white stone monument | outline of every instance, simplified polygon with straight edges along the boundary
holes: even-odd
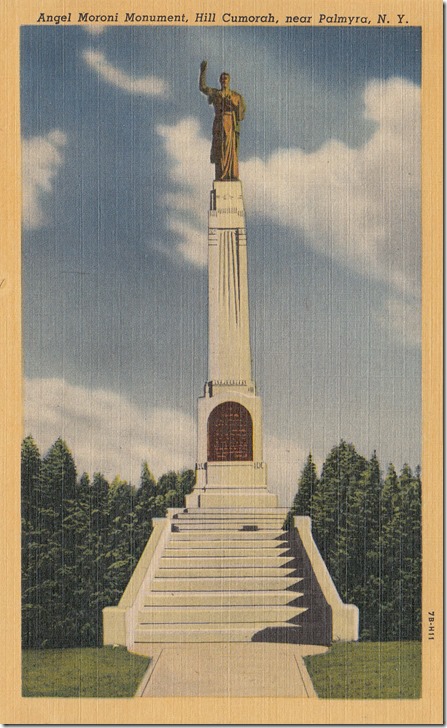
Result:
[[[246,108],[242,96],[229,88],[229,75],[221,74],[221,90],[206,87],[204,62],[201,67],[200,89],[215,107],[211,160],[217,168],[210,199],[208,235],[208,380],[198,403],[198,442],[196,486],[186,498],[186,508],[168,509],[167,518],[153,519],[153,531],[118,606],[104,608],[104,644],[121,644],[146,655],[151,643],[276,642],[327,645],[332,641],[358,639],[358,608],[343,604],[313,540],[309,517],[297,517],[290,532],[282,528],[288,509],[279,507],[277,496],[267,490],[267,469],[263,457],[262,409],[252,376],[248,304],[247,247],[242,185],[238,178],[238,126]]]

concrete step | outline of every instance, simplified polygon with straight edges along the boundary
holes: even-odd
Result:
[[[263,531],[244,531],[240,530],[220,531],[212,531],[201,529],[202,530],[180,531],[175,531],[170,534],[170,545],[176,541],[194,540],[207,542],[214,541],[252,541],[273,540],[278,543],[282,540],[286,540],[286,533],[279,531],[275,534]]]
[[[172,521],[172,529],[180,529],[181,532],[193,530],[210,531],[234,531],[239,532],[244,531],[249,532],[250,525],[256,526],[255,530],[270,531],[276,531],[278,536],[281,531],[279,525],[274,522],[265,521],[254,524],[245,523],[241,521],[228,521],[224,520],[220,522],[201,520],[197,522],[183,521]]]
[[[223,522],[233,523],[238,522],[250,524],[263,522],[276,523],[279,530],[282,530],[283,524],[285,519],[282,517],[263,515],[259,514],[243,515],[234,514],[230,515],[220,514],[209,514],[205,515],[199,514],[179,514],[178,517],[173,517],[172,522],[174,525],[178,522],[198,522],[214,522],[218,523]]]
[[[191,513],[177,513],[172,516],[173,521],[183,520],[196,521],[226,521],[230,521],[239,520],[244,522],[257,521],[274,521],[282,525],[285,519],[282,515],[263,513],[239,513],[235,512],[223,513],[198,513]]]
[[[230,519],[212,520],[205,520],[201,519],[193,520],[173,520],[171,523],[171,531],[176,532],[178,529],[183,530],[188,527],[195,530],[201,530],[207,531],[214,530],[218,531],[225,530],[232,530],[238,532],[242,531],[247,532],[261,530],[272,530],[276,531],[278,535],[282,532],[281,524],[272,519],[272,520],[265,519],[261,521],[252,519],[242,523],[241,519],[228,520]]]
[[[277,624],[266,624],[262,622],[248,625],[238,624],[227,627],[206,628],[202,627],[195,628],[189,625],[173,625],[167,628],[163,626],[152,626],[140,627],[135,631],[134,643],[148,643],[201,642],[205,643],[214,642],[249,642],[255,634],[267,628],[289,629],[291,634],[296,634],[301,629],[296,625],[287,626],[283,623]]]
[[[271,606],[285,606],[302,596],[302,593],[284,590],[278,591],[235,591],[219,593],[209,591],[189,592],[148,592],[144,598],[144,607],[189,607],[193,606],[202,607],[229,607],[246,606],[251,607],[258,606],[262,607]]]
[[[164,564],[160,561],[160,565],[156,572],[155,578],[168,578],[188,579],[196,577],[211,578],[215,577],[218,578],[240,577],[248,579],[259,579],[265,576],[270,577],[284,577],[293,573],[296,569],[288,567],[278,567],[277,565],[261,566],[232,566],[230,561],[228,567],[208,567],[204,566],[198,567],[190,566],[192,567],[175,568],[177,567],[166,568]]]
[[[248,543],[245,541],[238,542],[218,541],[200,541],[196,540],[185,543],[184,539],[168,542],[164,552],[168,556],[196,556],[203,553],[204,556],[239,555],[281,555],[290,550],[287,543],[271,540],[259,541]]]
[[[154,608],[141,610],[138,617],[138,626],[161,624],[219,624],[223,626],[227,626],[238,623],[253,623],[261,622],[270,623],[287,622],[306,610],[306,607],[274,606],[258,606],[217,606],[205,608],[195,607]]]
[[[165,553],[159,562],[159,567],[163,569],[187,569],[189,574],[189,569],[197,567],[206,569],[215,568],[220,568],[225,569],[238,567],[247,568],[265,568],[274,567],[281,568],[292,561],[293,557],[288,556],[282,557],[279,555],[256,555],[250,554],[239,556],[232,555],[228,556],[220,554],[216,556],[211,556],[204,554],[197,556],[190,556],[184,557],[174,556]]]
[[[190,576],[181,578],[164,577],[157,576],[153,581],[151,587],[151,591],[156,592],[190,592],[203,591],[218,592],[241,591],[265,591],[286,589],[295,585],[303,579],[299,577],[287,577],[287,571],[284,571],[284,576],[264,575],[253,578],[249,578],[246,576],[223,576],[221,570],[218,577],[205,577],[201,571],[201,577]]]
[[[270,515],[270,514],[287,517],[288,510],[287,508],[279,507],[276,508],[272,507],[249,507],[230,507],[226,508],[224,507],[188,508],[181,512],[183,513],[194,514],[228,514],[226,515],[239,514],[243,515],[250,514],[261,515],[265,514]]]
[[[170,558],[217,558],[221,559],[226,558],[244,558],[248,557],[257,558],[293,558],[289,555],[290,551],[286,548],[265,548],[257,546],[256,548],[251,547],[235,548],[223,545],[213,548],[208,546],[196,547],[181,547],[165,549],[163,557]]]
[[[236,483],[232,486],[211,486],[204,492],[192,494],[192,498],[187,497],[186,504],[192,504],[198,502],[195,500],[199,497],[202,508],[228,508],[228,510],[239,508],[264,508],[269,509],[277,507],[278,497],[274,494],[270,493],[263,487],[256,487],[250,486],[246,488],[241,487],[241,483]]]
[[[201,528],[207,531],[215,529],[219,531],[223,529],[237,531],[257,531],[274,530],[280,533],[282,529],[282,523],[274,519],[267,519],[265,518],[261,520],[253,518],[244,522],[239,518],[204,519],[200,518],[194,519],[185,519],[174,520],[171,525],[175,530],[179,529],[183,531],[185,527]]]

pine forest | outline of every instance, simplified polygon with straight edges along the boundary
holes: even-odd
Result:
[[[24,648],[46,648],[102,645],[102,608],[117,604],[152,531],[152,518],[165,516],[167,508],[181,508],[194,485],[194,471],[168,472],[156,480],[144,461],[138,488],[117,476],[110,484],[101,473],[78,475],[73,457],[65,442],[59,437],[43,458],[33,438],[29,436],[22,442],[22,643]],[[358,606],[360,611],[360,639],[372,641],[399,641],[420,639],[421,611],[421,481],[419,467],[414,472],[405,464],[399,474],[391,463],[383,476],[376,453],[367,461],[351,444],[341,441],[326,457],[319,476],[311,454],[307,458],[298,483],[298,491],[283,528],[293,527],[293,515],[311,516],[314,538],[342,599]]]

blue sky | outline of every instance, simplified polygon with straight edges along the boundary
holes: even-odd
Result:
[[[420,34],[418,28],[159,28],[115,27],[92,33],[81,27],[22,27],[21,119],[23,143],[23,308],[26,432],[32,432],[43,451],[61,434],[72,448],[79,470],[102,471],[112,479],[117,472],[137,485],[141,461],[146,458],[157,475],[169,469],[195,465],[195,404],[207,375],[206,247],[208,194],[214,174],[209,159],[212,111],[198,90],[199,61],[208,58],[208,83],[216,86],[222,69],[231,72],[231,85],[245,96],[248,111],[242,127],[240,157],[248,230],[250,306],[255,377],[264,405],[265,453],[272,487],[286,504],[293,494],[305,454],[311,449],[318,463],[341,437],[353,442],[366,457],[376,449],[383,466],[420,463]]]

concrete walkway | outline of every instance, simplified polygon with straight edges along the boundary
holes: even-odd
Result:
[[[198,643],[157,645],[153,644],[142,645],[139,654],[145,654],[151,657],[151,663],[135,696],[146,697],[208,696],[219,697],[317,697],[303,660],[304,655],[321,654],[327,651],[326,647],[307,645],[295,645],[264,643],[234,643]]]

